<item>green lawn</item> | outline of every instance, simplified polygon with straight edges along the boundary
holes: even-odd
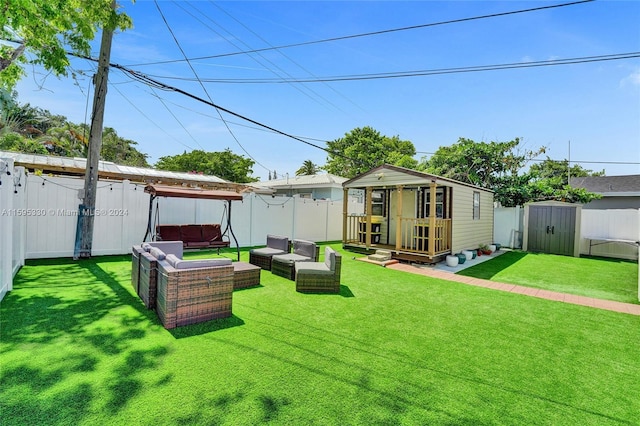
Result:
[[[509,251],[495,258],[458,272],[459,275],[471,276],[506,283],[608,300],[638,304],[638,262],[617,259],[590,257],[573,257],[515,251]]]
[[[30,261],[18,274],[14,288],[0,304],[0,412],[2,425],[241,425],[272,424],[293,425],[503,425],[604,425],[637,424],[640,410],[640,365],[638,361],[640,317],[539,299],[400,272],[353,260],[353,253],[344,253],[341,295],[296,294],[293,283],[263,270],[261,287],[234,292],[232,318],[167,331],[135,295],[130,282],[129,256],[100,257],[83,261],[59,260]]]

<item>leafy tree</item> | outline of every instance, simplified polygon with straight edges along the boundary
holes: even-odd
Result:
[[[89,1],[77,0],[60,1],[42,0],[3,0],[1,4],[0,23],[0,39],[11,41],[11,44],[0,44],[0,87],[11,88],[24,74],[23,65],[29,63],[41,64],[46,69],[59,76],[66,76],[70,64],[66,52],[67,48],[80,55],[90,56],[90,41],[93,40],[99,28],[107,27],[124,30],[132,26],[131,18],[122,13],[115,13],[111,7],[112,0],[93,0]],[[32,60],[23,53],[30,52]]]
[[[252,172],[254,161],[233,153],[228,148],[224,151],[220,152],[207,152],[200,150],[196,150],[177,155],[160,157],[155,167],[162,170],[185,172],[199,173],[216,176],[231,182],[240,183],[248,183],[258,180],[249,176]]]
[[[421,163],[419,168],[424,171],[490,189],[495,192],[495,200],[505,207],[521,205],[527,202],[552,199],[585,203],[597,197],[597,195],[569,187],[566,183],[566,165],[563,173],[551,159],[539,165],[532,165],[527,172],[521,172],[529,161],[547,150],[543,147],[536,150],[523,150],[519,148],[520,142],[519,138],[506,142],[475,142],[469,139],[461,138],[454,145],[447,147],[440,147],[430,159]],[[590,172],[578,168],[575,173]]]
[[[320,167],[319,167],[310,160],[305,160],[302,165],[296,172],[296,176],[313,175],[317,174],[321,169]]]
[[[547,156],[545,160],[538,164],[532,164],[530,170],[537,179],[560,178],[563,185],[568,185],[568,174],[572,177],[600,176],[604,176],[605,171],[595,172],[591,170],[584,169],[578,164],[571,166],[570,171],[568,160],[557,161],[551,159]]]
[[[136,167],[149,167],[147,160],[147,155],[139,151],[135,148],[136,142],[132,140],[125,139],[117,135],[115,129],[106,126],[103,131],[103,135],[101,153],[101,158],[114,163]],[[87,130],[86,135],[90,132]]]
[[[385,163],[410,168],[414,168],[419,164],[414,158],[416,151],[414,145],[409,141],[401,141],[398,136],[390,137],[384,136],[371,127],[354,128],[342,138],[328,142],[328,154],[327,163],[323,168],[328,172],[340,176],[350,178],[376,167]]]

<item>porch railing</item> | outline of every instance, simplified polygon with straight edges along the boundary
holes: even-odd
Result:
[[[430,226],[428,218],[402,218],[400,229],[400,245],[399,250],[421,254],[426,254],[432,256],[450,252],[451,248],[451,219],[436,219],[434,230],[430,233]],[[367,218],[361,215],[349,215],[347,218],[346,238],[345,243],[350,244],[365,244],[366,240],[366,233],[361,232],[365,229],[361,225]],[[434,238],[434,248],[433,253],[429,252],[429,239]],[[395,239],[391,238],[390,244],[395,246]],[[389,233],[394,234],[395,228]],[[371,238],[372,243],[375,238]]]
[[[401,218],[401,250],[410,252],[425,253],[431,255],[436,255],[446,253],[451,250],[451,219],[436,219],[434,229],[430,230],[429,218]],[[434,239],[433,253],[429,252],[429,243],[430,238]]]

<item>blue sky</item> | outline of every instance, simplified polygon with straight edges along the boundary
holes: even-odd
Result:
[[[615,54],[640,51],[640,1],[598,1],[571,6],[308,45],[205,59],[165,63],[159,62],[190,58],[219,55],[558,4],[565,2],[519,1],[354,1],[257,1],[253,2],[165,1],[157,2],[174,34],[170,33],[154,1],[138,0],[135,4],[120,0],[124,10],[133,18],[134,28],[114,36],[111,62],[123,65],[266,125],[321,146],[357,127],[370,126],[384,134],[413,142],[420,158],[463,137],[479,141],[507,141],[520,136],[523,150],[547,146],[547,155],[554,159],[568,159],[584,162],[583,167],[613,175],[640,174],[640,58],[566,65],[382,79],[303,83],[248,83],[247,79],[302,79],[529,62]],[[180,94],[151,88],[112,68],[104,124],[116,129],[119,135],[137,142],[152,164],[161,156],[178,154],[193,149],[220,151],[226,149],[255,160],[253,176],[266,180],[269,171],[292,175],[306,159],[320,165],[326,164],[326,151],[268,131],[222,112],[223,121],[215,109]],[[47,76],[39,68],[28,68],[28,75],[18,86],[19,100],[68,117],[73,122],[84,122],[89,115],[87,96],[95,64],[74,58],[73,69],[86,73],[76,79]],[[228,80],[200,84],[194,78]],[[636,164],[612,164],[608,162],[628,162]]]

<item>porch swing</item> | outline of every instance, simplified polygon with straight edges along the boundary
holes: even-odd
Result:
[[[243,196],[235,192],[219,190],[209,190],[158,185],[147,185],[143,191],[150,194],[149,210],[147,227],[143,242],[150,238],[154,241],[160,239],[165,240],[182,241],[184,248],[217,248],[219,253],[220,248],[229,247],[232,237],[235,244],[238,262],[240,258],[239,244],[231,226],[231,201],[243,201]],[[157,197],[193,198],[198,199],[220,200],[226,203],[222,219],[226,219],[223,232],[221,228],[222,224],[214,224],[162,225],[158,224],[159,216]]]

